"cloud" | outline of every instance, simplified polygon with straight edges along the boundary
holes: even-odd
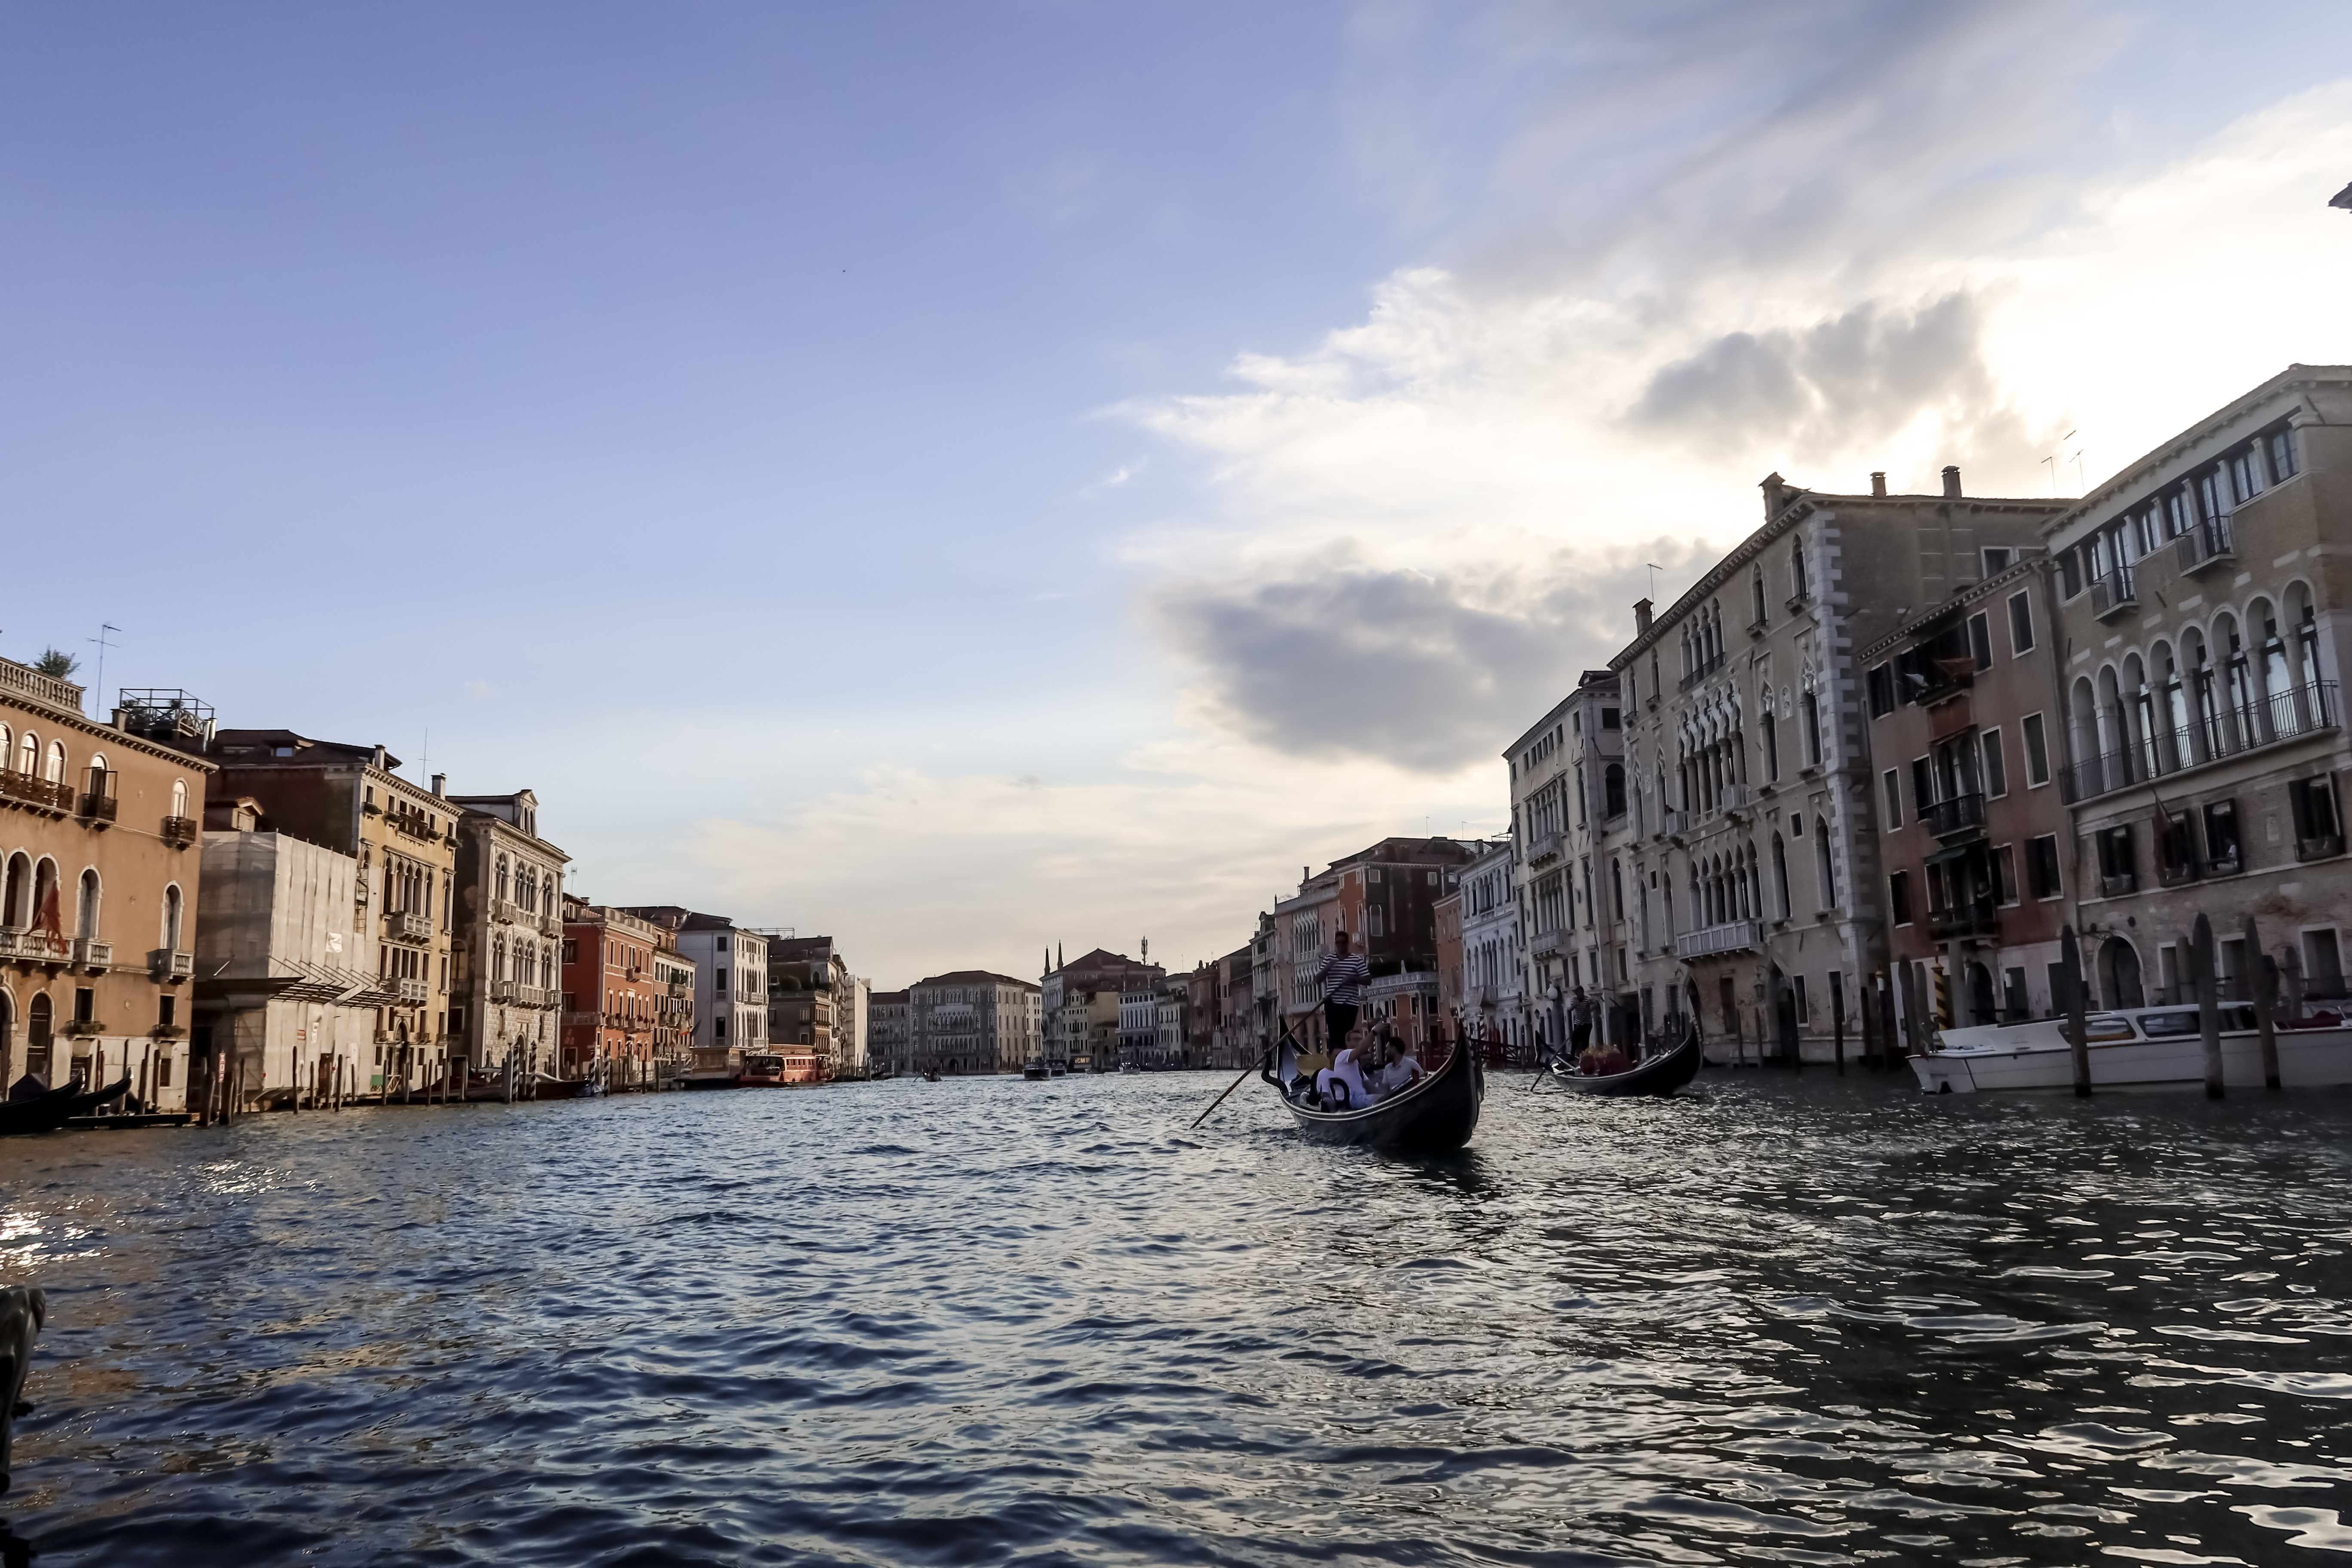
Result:
[[[1985,309],[1978,295],[1958,290],[1914,311],[1902,313],[1872,300],[1806,328],[1728,332],[1656,371],[1627,417],[1633,426],[1700,447],[1780,448],[1791,465],[1822,460],[1896,438],[1912,426],[1927,421],[1954,454],[1988,458],[2004,472],[2024,471],[2047,444],[2048,432],[2032,430],[2003,392],[1984,355]]]
[[[709,903],[751,923],[788,922],[838,937],[855,970],[892,990],[943,967],[973,965],[1031,978],[1048,943],[1125,948],[1149,935],[1155,960],[1181,965],[1225,954],[1250,938],[1253,916],[1294,889],[1301,862],[1323,863],[1394,833],[1420,833],[1425,813],[1443,834],[1492,795],[1496,764],[1444,790],[1375,764],[1284,763],[1286,789],[1264,787],[1275,760],[1232,745],[1187,742],[1143,749],[1125,758],[1112,777],[1059,784],[1030,776],[935,773],[897,763],[866,769],[856,788],[824,793],[761,820],[701,820],[660,874],[676,880],[683,866]]]
[[[1572,688],[1580,669],[1600,667],[1631,635],[1630,604],[1644,593],[1653,560],[1677,576],[1687,571],[1697,546],[1664,539],[1608,557],[1559,550],[1530,565],[1503,572],[1449,574],[1339,561],[1297,563],[1281,575],[1242,584],[1192,579],[1159,592],[1151,607],[1165,637],[1203,677],[1195,697],[1208,721],[1288,757],[1370,758],[1408,772],[1447,775],[1499,754],[1511,738]]]

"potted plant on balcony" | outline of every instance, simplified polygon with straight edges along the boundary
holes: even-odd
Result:
[[[94,1037],[109,1033],[106,1026],[100,1021],[94,1019],[71,1019],[61,1026],[61,1032],[70,1037]]]
[[[160,1024],[150,1031],[150,1037],[158,1041],[172,1041],[185,1038],[188,1031],[185,1026],[174,1024]]]

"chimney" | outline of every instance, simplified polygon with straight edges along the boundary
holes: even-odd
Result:
[[[1760,484],[1766,517],[1768,522],[1777,516],[1785,501],[1787,488],[1782,478],[1778,472],[1770,473]]]
[[[1959,468],[1956,466],[1948,465],[1942,469],[1943,493],[1946,499],[1959,499],[1962,494]]]
[[[383,744],[379,743],[374,746],[373,755],[373,765],[380,771],[387,768],[387,750]]]
[[[437,773],[432,775],[431,784],[432,794],[437,797],[446,797],[446,773]]]
[[[1888,494],[1885,471],[1873,471],[1870,476],[1872,483],[1871,492],[1874,497],[1884,498]]]
[[[1646,597],[1635,602],[1633,608],[1636,621],[1637,636],[1648,633],[1653,626],[1653,602]]]

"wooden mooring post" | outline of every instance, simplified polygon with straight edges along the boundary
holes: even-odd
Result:
[[[2218,1100],[2224,1096],[2223,1066],[2214,940],[2210,921],[2204,912],[2198,913],[2193,928],[2190,942],[2205,1064],[2205,1091],[2208,1099]]]
[[[2066,994],[2063,1000],[2068,1020],[2068,1034],[2073,1058],[2074,1092],[2077,1098],[2089,1097],[2092,1091],[2087,1034],[2087,1004],[2079,939],[2070,923],[2062,929],[2062,957],[2063,981]]]
[[[2243,944],[2251,968],[2249,978],[2253,999],[2265,1089],[2273,1093],[2282,1089],[2275,1026],[2275,1001],[2277,991],[2277,970],[2274,962],[2263,949],[2255,919],[2250,914],[2243,919]]]

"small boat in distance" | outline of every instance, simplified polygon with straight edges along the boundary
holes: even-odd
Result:
[[[782,1056],[772,1054],[754,1054],[746,1057],[735,1080],[739,1087],[782,1087],[790,1081],[786,1075],[786,1065]]]
[[[929,1083],[937,1083],[941,1081],[940,1075],[936,1068],[925,1068],[920,1075],[922,1081]]]
[[[1023,1076],[1025,1080],[1034,1081],[1042,1081],[1048,1080],[1052,1075],[1045,1063],[1040,1058],[1032,1058],[1024,1065]]]
[[[2063,1018],[1941,1030],[1931,1037],[1928,1052],[1910,1059],[1924,1093],[2071,1090],[2074,1081],[2073,1051]],[[2092,1012],[2086,1017],[2090,1077],[2093,1089],[2202,1088],[2206,1078],[2200,1013],[2194,1004]],[[2352,1085],[2352,1026],[2334,1013],[2297,1025],[2275,1025],[2277,1060],[2284,1089]],[[2260,1089],[2264,1081],[2254,1008],[2250,1003],[2223,1003],[2219,1008],[2224,1087]]]
[[[1681,1041],[1621,1072],[1600,1075],[1582,1074],[1559,1058],[1549,1058],[1544,1070],[1551,1079],[1578,1093],[1614,1097],[1670,1095],[1691,1081],[1704,1063],[1703,1037],[1694,1016]]]

